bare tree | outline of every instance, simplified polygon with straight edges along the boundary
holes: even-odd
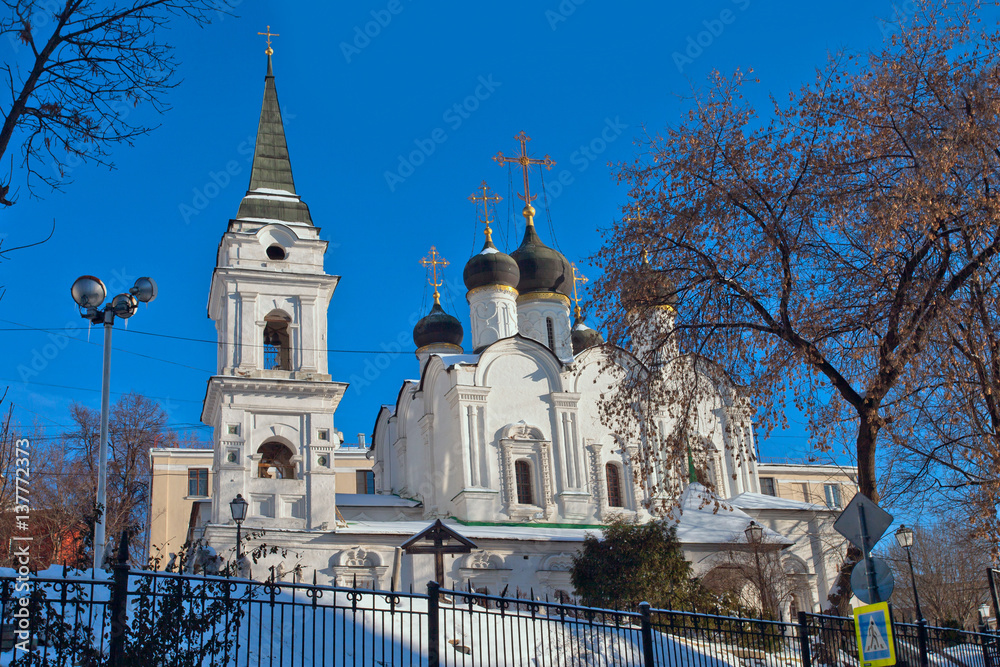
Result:
[[[974,5],[921,0],[913,20],[879,51],[834,57],[816,79],[762,116],[743,95],[746,76],[716,77],[712,88],[698,96],[683,123],[646,138],[635,164],[622,165],[618,177],[631,187],[625,219],[613,225],[597,258],[606,275],[594,299],[613,342],[627,344],[640,332],[653,351],[641,360],[650,367],[661,352],[675,345],[686,363],[728,378],[755,411],[763,434],[782,423],[786,390],[809,417],[814,444],[821,449],[852,441],[861,492],[877,501],[888,480],[877,469],[879,436],[889,431],[891,441],[919,449],[924,433],[914,416],[926,391],[949,377],[943,365],[929,377],[930,360],[940,358],[953,343],[951,328],[967,304],[966,293],[976,279],[1000,265],[1000,201],[995,194],[1000,171],[1000,34],[980,32]],[[630,420],[639,406],[682,405],[699,386],[650,373],[641,382],[623,383],[606,397],[604,412],[610,422]],[[655,317],[669,295],[676,317]],[[678,428],[666,438],[688,437]],[[649,298],[649,284],[657,286],[656,298]],[[636,279],[649,272],[657,279]]]
[[[172,18],[183,17],[204,25],[216,13],[228,13],[234,0],[127,0],[122,4],[85,0],[3,0],[4,15],[0,17],[0,32],[14,48],[14,57],[2,66],[11,95],[0,131],[0,159],[19,146],[29,192],[36,194],[38,184],[58,190],[74,167],[89,160],[111,167],[110,147],[118,142],[131,143],[154,127],[130,117],[133,108],[146,102],[159,113],[168,108],[163,94],[177,84],[174,75],[177,63],[170,47],[161,40],[163,29]],[[10,172],[0,183],[0,204],[9,206],[16,202],[10,190],[13,173],[13,153]]]
[[[148,515],[151,472],[149,455],[150,449],[157,447],[175,447],[178,443],[177,434],[167,427],[167,414],[156,402],[136,393],[124,394],[112,407],[109,422],[109,453],[106,527],[109,535],[118,535],[125,529],[137,538],[144,536],[148,528]],[[64,445],[73,455],[73,461],[67,465],[78,470],[86,485],[87,504],[81,506],[82,516],[91,530],[98,510],[94,505],[97,485],[100,424],[100,413],[75,403],[71,408],[75,429],[64,436]],[[143,539],[132,540],[133,545],[145,544]]]
[[[779,620],[784,606],[790,602],[794,593],[794,581],[782,564],[780,550],[786,546],[767,535],[758,542],[737,541],[733,543],[718,564],[705,576],[703,583],[712,590],[722,594],[729,593],[737,595],[743,606],[753,609],[773,620]]]
[[[922,612],[928,623],[940,626],[955,624],[969,630],[978,629],[980,622],[978,607],[990,601],[986,571],[991,562],[990,545],[974,535],[967,524],[953,521],[940,521],[915,528],[914,544],[911,549],[915,578]],[[883,555],[893,571],[895,583],[892,601],[895,608],[909,618],[916,619],[916,609],[906,551],[893,541]]]

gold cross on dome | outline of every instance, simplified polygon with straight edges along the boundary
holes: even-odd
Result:
[[[493,159],[500,165],[511,162],[517,162],[521,167],[523,172],[524,186],[524,193],[518,195],[525,203],[526,205],[530,205],[531,201],[537,197],[537,195],[531,196],[529,189],[529,169],[532,164],[545,165],[550,170],[555,163],[547,154],[541,159],[534,159],[529,157],[526,150],[526,143],[531,140],[523,130],[513,138],[520,142],[521,148],[521,154],[518,156],[506,156],[500,151]]]
[[[490,225],[492,221],[489,216],[488,204],[492,202],[496,203],[503,200],[501,196],[494,194],[490,195],[488,186],[485,180],[483,180],[479,189],[482,193],[480,197],[475,194],[469,196],[468,199],[474,203],[482,201],[483,205],[483,213],[480,219],[485,225],[485,233],[487,241],[491,242],[491,230]]]
[[[575,308],[574,313],[578,318],[581,314],[580,302],[582,299],[578,293],[577,285],[587,283],[588,279],[580,273],[578,271],[574,263],[571,263],[573,278],[573,300],[575,303]]]
[[[265,52],[268,56],[273,54],[273,50],[271,46],[271,37],[280,36],[280,34],[270,32],[270,27],[268,24],[266,32],[258,32],[257,35],[266,35],[267,42],[267,48]]]
[[[431,275],[430,285],[434,287],[434,298],[436,304],[440,305],[440,295],[438,288],[443,285],[443,281],[439,280],[438,271],[438,267],[444,268],[448,266],[449,262],[438,253],[435,246],[431,246],[430,251],[428,256],[420,260],[421,264],[430,271]]]

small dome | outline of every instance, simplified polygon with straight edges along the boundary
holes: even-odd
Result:
[[[605,342],[602,335],[597,331],[591,328],[585,324],[582,314],[578,312],[575,319],[571,333],[571,337],[574,355],[578,354],[588,348],[603,344]]]
[[[436,301],[429,314],[417,322],[413,331],[413,338],[415,345],[419,348],[436,344],[448,344],[461,347],[464,335],[463,327],[458,319],[446,313]]]
[[[536,232],[533,224],[529,224],[526,228],[522,244],[510,255],[516,262],[520,272],[520,278],[516,289],[521,294],[537,291],[557,292],[569,296],[573,287],[572,270],[568,261],[562,254],[542,243]]]
[[[642,263],[634,273],[627,292],[622,295],[622,303],[628,311],[661,306],[669,306],[676,309],[678,301],[676,286],[668,277],[651,266],[644,251]]]
[[[473,256],[467,263],[464,269],[463,276],[466,287],[470,291],[478,287],[489,285],[502,285],[514,288],[518,286],[520,274],[517,262],[510,256],[498,250],[488,238],[481,252]]]

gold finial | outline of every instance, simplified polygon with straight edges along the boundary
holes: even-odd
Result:
[[[440,305],[440,294],[437,288],[443,285],[443,281],[439,280],[438,271],[438,267],[444,268],[448,266],[449,262],[438,253],[435,246],[431,246],[430,251],[428,256],[419,261],[426,268],[430,268],[431,278],[430,285],[434,287],[434,299],[436,305]]]
[[[271,46],[271,37],[280,36],[280,34],[270,32],[270,27],[268,24],[267,28],[267,32],[258,32],[257,35],[266,35],[267,41],[267,48],[264,52],[269,56],[273,54],[273,50]]]
[[[582,311],[579,304],[582,299],[578,294],[577,285],[586,283],[589,281],[586,277],[579,273],[574,263],[571,263],[571,267],[573,276],[573,300],[575,303],[575,307],[574,311],[575,317],[580,318]]]
[[[530,196],[529,181],[529,171],[530,165],[537,164],[546,166],[550,170],[555,163],[547,154],[541,159],[533,159],[528,156],[526,149],[526,143],[531,140],[523,130],[513,138],[520,142],[522,153],[518,156],[505,156],[501,151],[492,159],[501,165],[510,162],[517,162],[521,167],[523,172],[524,186],[524,193],[518,195],[525,203],[523,214],[527,220],[529,225],[533,225],[533,216],[535,211],[530,202],[535,199],[538,195]]]
[[[491,242],[491,230],[490,225],[492,221],[489,216],[489,211],[488,206],[489,202],[497,202],[502,201],[502,197],[496,194],[488,195],[489,189],[485,180],[483,180],[479,189],[482,193],[480,197],[475,194],[469,196],[468,199],[474,203],[481,201],[483,204],[483,213],[480,219],[485,225],[485,234],[487,242]]]

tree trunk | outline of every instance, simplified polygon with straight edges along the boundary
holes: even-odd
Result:
[[[865,405],[859,412],[859,425],[856,441],[858,481],[859,492],[866,496],[874,502],[878,503],[877,476],[875,465],[875,457],[878,435],[884,422],[877,409],[867,401]],[[833,613],[843,616],[850,613],[850,599],[852,595],[850,576],[854,565],[862,560],[863,556],[860,549],[850,544],[847,553],[829,597]]]

